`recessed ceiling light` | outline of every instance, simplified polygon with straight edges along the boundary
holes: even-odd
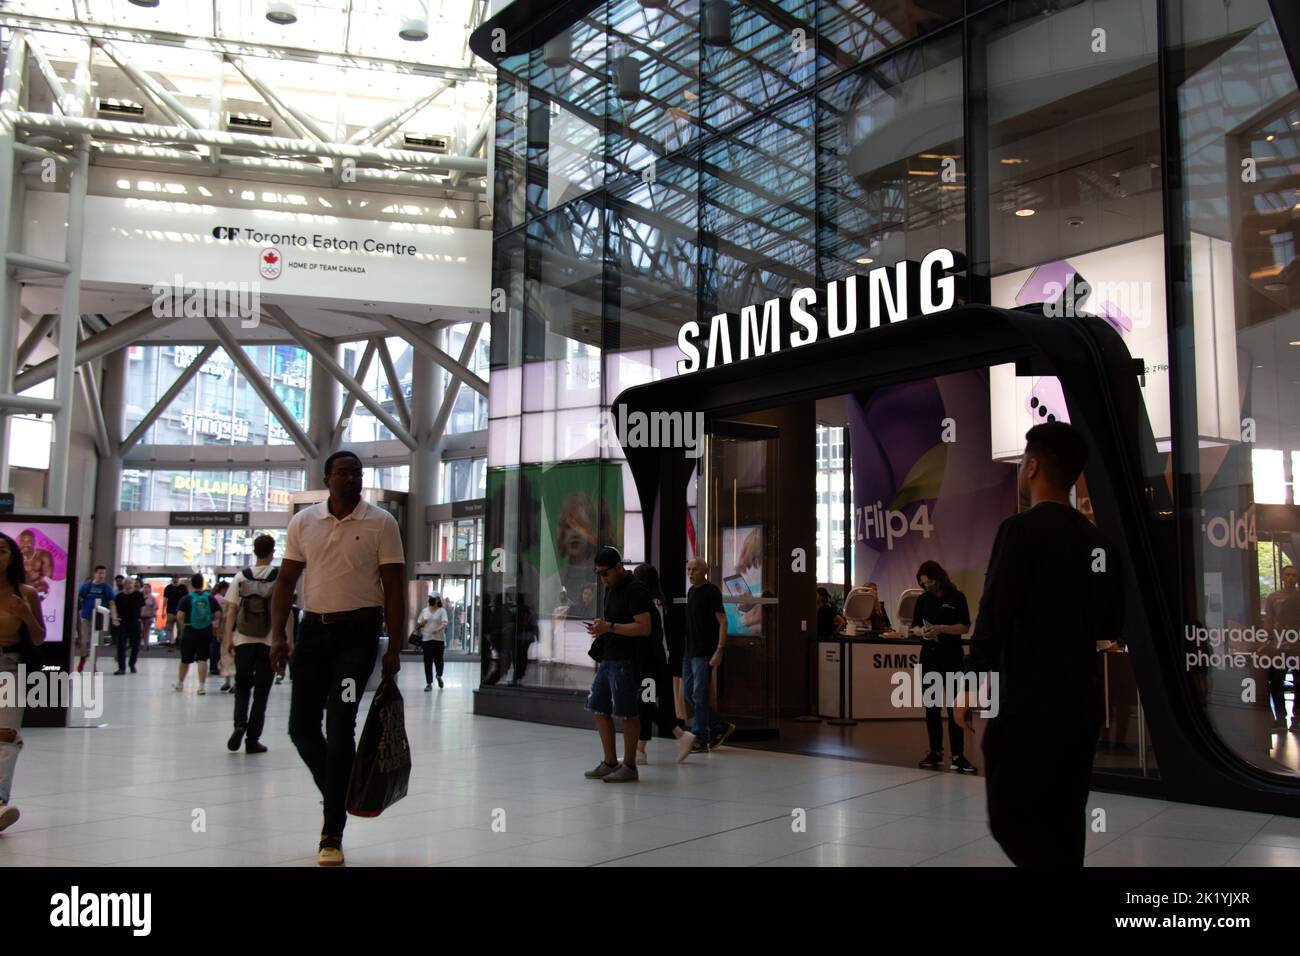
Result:
[[[1273,142],[1276,138],[1275,134],[1269,133],[1265,138],[1267,142]]]
[[[1019,217],[1030,217],[1034,215],[1036,211],[1033,209],[1028,207],[1015,210],[1015,215]]]
[[[864,265],[871,264],[875,261],[872,257],[860,257],[855,260],[856,263]]]
[[[1296,347],[1300,347],[1300,340],[1294,340],[1287,343],[1291,346]]]
[[[1004,165],[1019,165],[1028,163],[1027,159],[1010,157],[1001,159],[1000,163]]]

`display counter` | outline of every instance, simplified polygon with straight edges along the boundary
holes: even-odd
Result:
[[[897,707],[892,704],[891,697],[897,685],[894,675],[901,672],[907,675],[909,683],[914,681],[913,675],[920,662],[922,638],[887,637],[882,633],[818,639],[818,716],[830,719],[916,719],[925,716],[919,700],[914,700],[917,706]]]

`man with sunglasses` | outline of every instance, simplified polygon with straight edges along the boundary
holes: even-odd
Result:
[[[599,549],[594,557],[595,573],[606,587],[603,616],[591,622],[586,628],[594,639],[591,652],[598,664],[586,707],[594,714],[603,750],[603,761],[584,775],[589,779],[599,779],[609,783],[635,782],[639,779],[635,761],[640,729],[637,642],[651,636],[652,597],[624,566],[620,553],[613,547],[606,546]],[[614,717],[624,720],[624,762],[618,764]]]

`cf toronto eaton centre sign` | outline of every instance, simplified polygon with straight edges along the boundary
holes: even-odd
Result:
[[[818,291],[811,287],[799,288],[788,298],[776,298],[742,308],[739,314],[721,313],[711,317],[706,343],[699,322],[689,320],[679,329],[678,346],[685,358],[676,362],[679,375],[814,343],[825,337],[834,338],[889,323],[901,322],[911,315],[926,315],[952,308],[956,297],[956,278],[946,273],[956,268],[956,255],[946,248],[928,252],[921,262],[905,261],[872,269],[865,275],[854,274],[826,285],[824,313],[817,315]]]

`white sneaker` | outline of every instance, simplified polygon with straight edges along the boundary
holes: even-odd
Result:
[[[199,695],[205,695],[206,691],[204,685],[201,683],[198,688],[197,693]]]
[[[684,762],[689,755],[695,742],[695,735],[687,730],[677,741],[678,755],[677,762]]]
[[[0,804],[0,831],[5,830],[19,819],[20,815],[18,808],[8,805]]]
[[[173,683],[173,689],[177,692],[181,692],[183,689],[183,684],[179,682]]]
[[[649,763],[648,758],[648,753],[644,750],[638,750],[636,756],[636,765],[646,765]]]

